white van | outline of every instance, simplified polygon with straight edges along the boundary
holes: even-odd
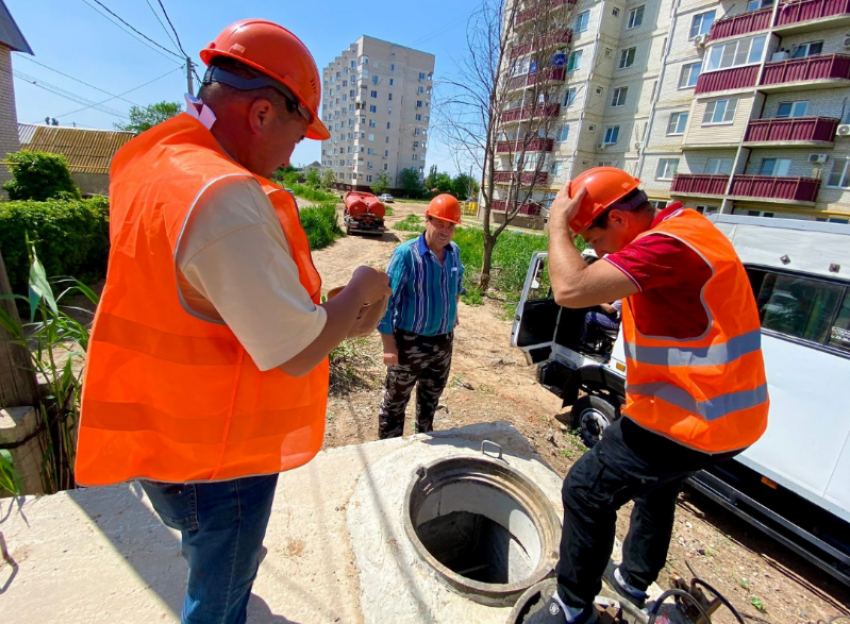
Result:
[[[698,474],[691,481],[691,485],[850,586],[850,229],[847,225],[714,214],[712,221],[732,242],[748,272],[762,321],[762,343],[771,402],[767,431],[760,440],[734,460]],[[579,339],[584,317],[591,308],[573,310],[557,306],[548,287],[547,253],[534,253],[512,330],[511,345],[523,350],[529,363],[538,366],[538,380],[572,407],[572,424],[588,445],[594,444],[607,424],[618,417],[624,400],[626,363],[621,333],[604,337],[596,345],[582,345]],[[589,263],[597,260],[592,252],[584,255]]]

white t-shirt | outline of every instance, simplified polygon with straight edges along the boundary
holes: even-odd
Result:
[[[188,312],[204,320],[227,324],[262,372],[277,367],[299,353],[316,339],[323,329],[327,319],[325,310],[314,303],[299,281],[298,271],[282,228],[270,201],[257,181],[248,175],[228,177],[217,181],[205,189],[188,218],[177,247],[178,283],[184,306]]]

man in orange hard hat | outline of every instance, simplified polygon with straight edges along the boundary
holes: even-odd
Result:
[[[677,202],[659,211],[648,202],[639,180],[616,168],[599,167],[580,174],[562,189],[550,208],[549,274],[556,303],[564,307],[587,308],[623,298],[622,319],[627,362],[625,403],[621,417],[605,429],[601,440],[570,468],[562,489],[565,513],[558,568],[558,592],[526,624],[583,624],[596,620],[593,597],[600,591],[602,575],[623,599],[643,608],[647,590],[665,564],[674,518],[675,502],[685,480],[696,471],[731,458],[758,440],[766,428],[769,402],[760,342],[760,321],[748,277],[729,240],[705,217]],[[614,541],[617,509],[632,499],[635,504],[620,566],[608,565]],[[579,233],[603,260],[587,266],[573,242]]]
[[[208,67],[197,99],[187,95],[187,111],[151,129],[126,144],[114,158],[111,171],[109,271],[91,336],[83,389],[76,478],[81,485],[108,485],[138,478],[163,523],[182,533],[182,552],[189,565],[188,586],[182,614],[182,623],[244,623],[279,473],[307,463],[322,446],[328,387],[328,353],[355,330],[364,306],[376,306],[391,293],[385,272],[359,266],[348,285],[331,301],[320,305],[321,285],[293,197],[268,179],[289,161],[294,148],[305,137],[324,141],[330,135],[319,117],[321,79],[311,54],[297,37],[279,25],[262,20],[244,20],[227,27],[200,55]]]
[[[425,213],[426,229],[420,236],[404,243],[395,250],[389,263],[388,272],[393,293],[385,315],[378,327],[382,337],[384,352],[383,360],[387,367],[385,390],[379,416],[379,435],[381,439],[402,436],[405,410],[414,386],[417,390],[415,429],[417,433],[432,431],[435,412],[448,379],[452,356],[453,332],[457,324],[458,299],[465,292],[462,286],[464,271],[457,245],[452,242],[455,228],[461,221],[461,208],[456,198],[446,193],[432,199]]]

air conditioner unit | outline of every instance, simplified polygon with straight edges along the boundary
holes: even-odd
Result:
[[[694,37],[693,42],[696,47],[704,47],[707,41],[708,36],[705,34],[701,34]]]
[[[850,48],[850,35],[846,35],[843,40],[843,47],[848,48]]]
[[[850,136],[850,124],[840,124],[837,128],[836,136]]]
[[[823,164],[827,162],[828,158],[828,154],[822,153],[814,153],[809,155],[808,160],[809,163],[818,164]]]
[[[597,149],[599,150],[603,150],[606,149],[607,145],[606,143],[602,142],[601,142],[597,145]]]

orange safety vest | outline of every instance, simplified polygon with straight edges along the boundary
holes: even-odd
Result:
[[[702,290],[701,298],[710,324],[702,336],[680,339],[663,336],[646,336],[636,327],[635,313],[642,305],[641,293],[629,297],[623,309],[623,328],[627,361],[625,414],[642,426],[699,451],[718,453],[746,448],[757,440],[766,429],[769,399],[761,348],[760,320],[748,277],[730,241],[703,216],[692,210],[683,210],[639,236],[662,234],[676,239],[687,245],[703,258],[712,269],[712,274]]]
[[[329,379],[327,358],[303,378],[294,378],[277,369],[261,372],[228,326],[195,317],[182,303],[177,281],[176,248],[192,209],[205,189],[215,181],[228,176],[254,177],[261,184],[275,208],[299,272],[300,282],[318,305],[322,282],[313,264],[305,232],[301,228],[296,204],[289,193],[265,179],[252,174],[229,159],[203,124],[185,112],[149,130],[125,145],[113,159],[110,193],[110,251],[108,273],[89,344],[83,390],[75,479],[82,485],[106,485],[137,478],[169,482],[212,481],[279,472],[300,466],[314,457],[322,445]]]

